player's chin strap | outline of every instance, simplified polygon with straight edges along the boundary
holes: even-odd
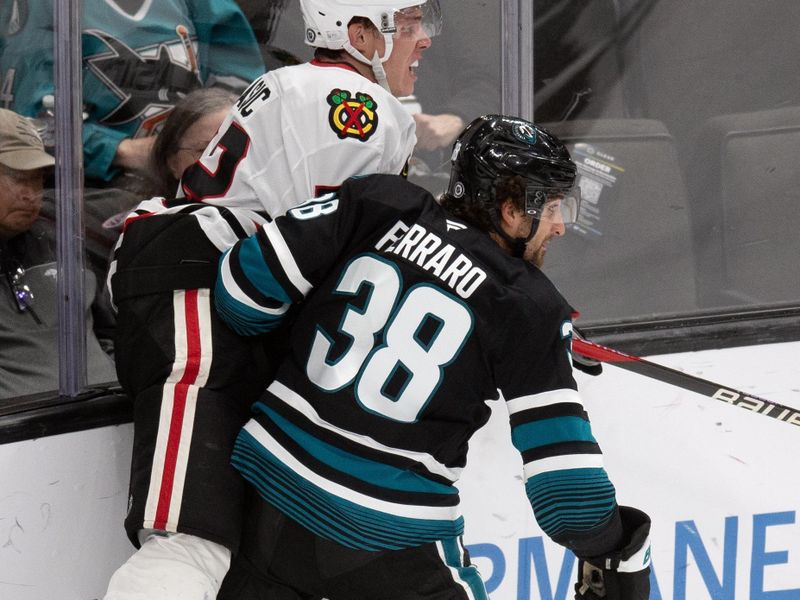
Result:
[[[539,225],[539,219],[533,218],[530,231],[527,237],[513,237],[507,234],[500,225],[499,216],[495,210],[491,216],[495,231],[509,246],[512,256],[522,259],[527,243],[534,237]]]
[[[347,52],[359,61],[370,66],[377,83],[384,89],[391,94],[392,94],[383,64],[390,56],[393,49],[393,36],[390,34],[383,34],[385,41],[385,52],[382,58],[376,50],[371,60],[351,45],[349,40],[345,41],[343,47]]]

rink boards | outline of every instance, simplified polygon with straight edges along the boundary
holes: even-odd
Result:
[[[653,517],[653,600],[790,600],[800,597],[800,479],[796,462],[800,452],[800,428],[607,365],[599,378],[578,374],[580,387],[620,502],[645,509]],[[86,600],[102,597],[110,573],[133,551],[121,528],[127,504],[127,485],[132,429],[128,423],[0,445],[0,596],[4,600]],[[570,600],[576,560],[569,552],[545,539],[536,525],[522,487],[521,460],[511,445],[504,407],[497,405],[489,424],[475,436],[460,487],[466,523],[465,540],[494,600]],[[651,360],[789,406],[800,407],[800,342],[647,357]]]

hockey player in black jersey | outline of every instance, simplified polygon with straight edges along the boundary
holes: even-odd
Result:
[[[641,600],[649,597],[649,517],[639,510],[619,506],[574,380],[570,360],[571,308],[540,269],[550,238],[564,233],[564,223],[575,219],[579,203],[574,166],[564,145],[544,130],[521,119],[487,115],[469,125],[454,145],[451,183],[440,205],[424,190],[396,176],[380,175],[349,179],[337,193],[307,202],[264,226],[223,255],[214,299],[220,316],[240,335],[256,335],[272,330],[292,312],[291,351],[239,435],[232,461],[256,492],[241,551],[220,591],[219,599],[467,599],[486,598],[485,587],[460,544],[464,525],[455,484],[466,462],[468,440],[490,417],[485,400],[504,401],[510,417],[512,441],[523,457],[525,489],[540,527],[550,538],[572,550],[580,559],[575,599]]]

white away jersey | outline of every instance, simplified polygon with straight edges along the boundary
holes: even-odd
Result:
[[[413,119],[396,98],[358,73],[350,65],[313,62],[271,71],[253,82],[242,95],[199,161],[184,174],[181,188],[188,199],[231,208],[241,207],[264,212],[273,218],[302,202],[336,188],[349,176],[376,173],[401,174],[416,142]]]

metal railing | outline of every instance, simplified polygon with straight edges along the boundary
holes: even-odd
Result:
[[[82,91],[81,60],[81,37],[80,33],[81,13],[80,0],[57,0],[54,4],[55,41],[54,66],[55,88],[55,187],[57,226],[57,236],[59,347],[59,395],[74,397],[86,386],[86,348],[83,210]]]

